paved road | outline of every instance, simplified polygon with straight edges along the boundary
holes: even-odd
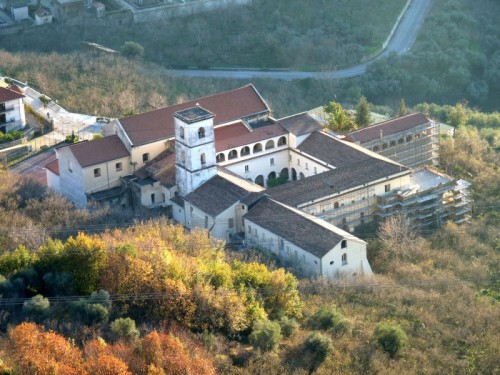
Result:
[[[335,71],[321,72],[279,71],[241,70],[166,70],[166,74],[179,76],[200,77],[225,78],[243,79],[260,78],[266,78],[290,80],[311,78],[320,79],[328,79],[347,78],[362,75],[366,70],[368,65],[381,57],[393,52],[400,55],[408,52],[412,46],[416,38],[427,13],[432,3],[432,0],[412,0],[387,46],[385,50],[371,61],[345,69]]]
[[[12,172],[34,180],[44,186],[48,185],[47,184],[45,166],[50,162],[56,159],[55,151],[52,149],[48,149],[50,150],[45,151],[22,162],[17,164],[10,169]]]

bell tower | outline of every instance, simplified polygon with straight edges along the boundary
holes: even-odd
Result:
[[[176,169],[176,181],[180,195],[184,196],[193,191],[217,173],[213,122],[214,114],[198,106],[182,110],[174,113],[175,129]]]

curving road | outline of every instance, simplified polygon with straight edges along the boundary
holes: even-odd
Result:
[[[311,78],[320,79],[330,79],[347,78],[362,75],[366,70],[368,65],[381,57],[393,52],[400,55],[408,52],[412,46],[416,38],[427,13],[432,3],[432,0],[412,0],[386,47],[383,52],[367,62],[345,69],[323,72],[307,72],[280,70],[263,71],[261,70],[250,70],[246,69],[242,70],[176,70],[172,69],[166,70],[166,74],[179,76],[200,77],[245,79],[258,78],[266,78],[290,80]]]

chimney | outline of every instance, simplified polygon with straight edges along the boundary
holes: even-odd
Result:
[[[383,137],[383,129],[380,129],[380,138],[382,141]]]

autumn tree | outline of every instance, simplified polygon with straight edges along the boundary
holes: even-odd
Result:
[[[328,115],[327,119],[328,123],[327,127],[331,130],[338,133],[343,134],[355,130],[357,126],[353,119],[350,116],[342,107],[339,103],[332,101],[322,108]]]
[[[32,323],[23,323],[13,328],[9,333],[9,344],[10,354],[15,362],[16,373],[23,374],[85,374],[82,355],[79,349],[69,342],[62,336],[51,331],[45,332],[38,326]]]

